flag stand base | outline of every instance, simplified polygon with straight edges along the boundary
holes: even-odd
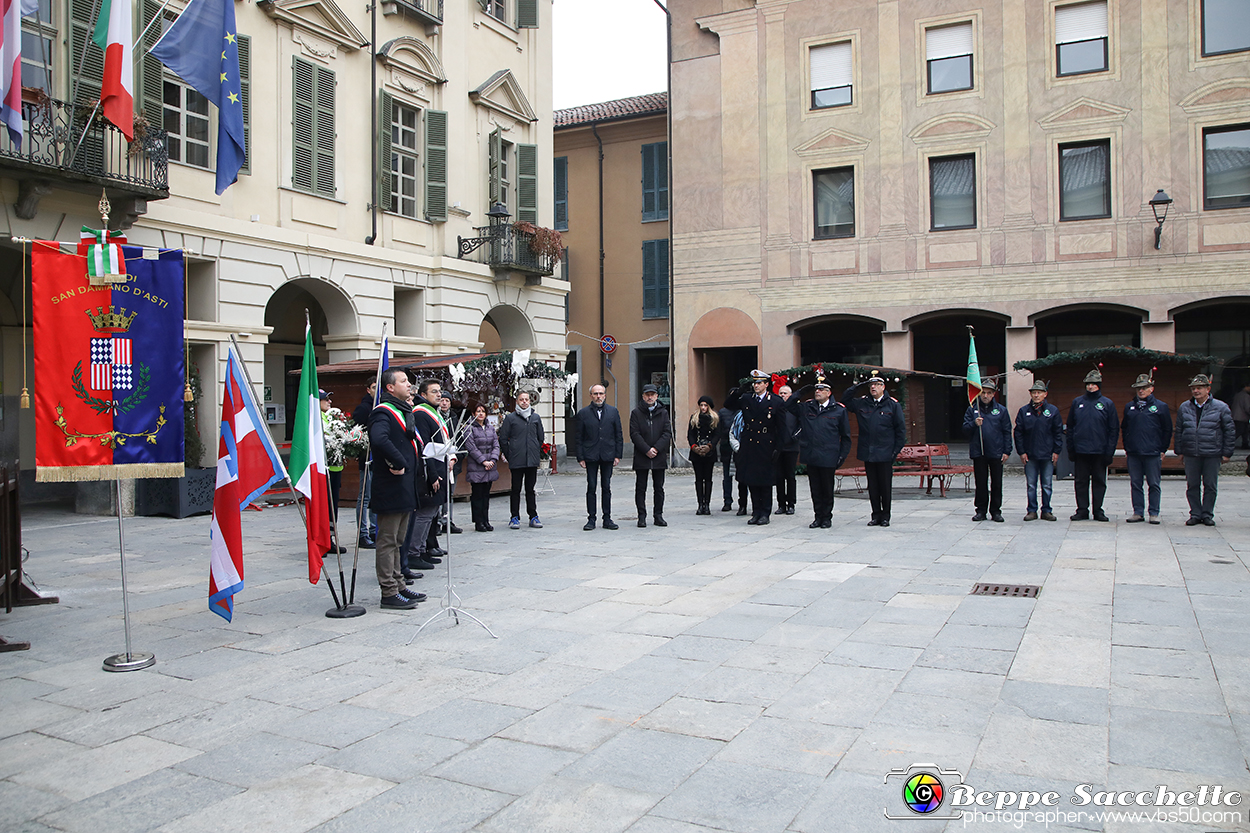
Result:
[[[147,652],[128,652],[107,657],[103,662],[103,670],[113,672],[133,671],[150,667],[155,664],[155,657],[153,653]]]
[[[359,605],[349,604],[341,608],[335,607],[326,611],[325,615],[327,618],[338,619],[354,618],[365,615],[366,611],[364,607]]]

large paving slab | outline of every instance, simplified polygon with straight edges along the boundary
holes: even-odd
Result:
[[[497,640],[467,617],[436,616],[447,572],[441,566],[416,585],[431,599],[409,613],[379,610],[370,551],[361,551],[356,596],[365,616],[330,620],[328,590],[308,584],[299,517],[292,507],[244,513],[245,583],[230,623],[207,611],[208,519],[125,519],[133,647],[158,656],[150,670],[109,675],[100,661],[125,649],[115,519],[74,515],[55,505],[24,509],[27,571],[60,605],[19,608],[0,618],[0,636],[32,642],[30,651],[0,654],[0,829],[7,831],[356,831],[652,833],[986,830],[1250,831],[1250,801],[1178,814],[1177,808],[1076,806],[1077,791],[1125,796],[1218,789],[1250,799],[1250,479],[1222,477],[1216,527],[1184,527],[1184,482],[1164,480],[1162,526],[1128,525],[1128,482],[1113,477],[1106,507],[1113,523],[1071,522],[1071,483],[1056,484],[1057,523],[1023,522],[1023,477],[1007,474],[1005,523],[972,523],[971,495],[958,487],[943,499],[898,480],[891,528],[869,528],[866,496],[845,483],[829,530],[812,529],[805,483],[796,515],[754,528],[731,512],[696,517],[691,476],[673,471],[668,481],[668,528],[636,528],[632,511],[617,516],[621,530],[584,532],[584,480],[558,475],[538,500],[545,528],[453,536],[450,563],[460,605],[490,627]],[[1060,793],[1051,816],[993,814],[938,821],[905,809],[902,787],[920,763],[952,789],[962,780],[979,792]],[[976,582],[1040,584],[1036,599],[970,596]]]

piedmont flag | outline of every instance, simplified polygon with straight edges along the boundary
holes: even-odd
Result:
[[[101,0],[100,11],[91,38],[105,54],[101,96],[103,116],[118,127],[128,140],[133,140],[133,66],[134,62],[132,42],[133,17],[131,0]]]
[[[317,584],[321,573],[323,556],[331,547],[329,494],[322,418],[320,410],[316,364],[310,324],[306,324],[306,337],[290,459],[290,475],[295,487],[306,499],[307,541],[310,584]]]
[[[23,126],[21,96],[21,25],[20,18],[25,4],[15,0],[4,0],[3,15],[0,21],[0,120],[8,129],[10,140],[16,148],[20,149],[23,136]]]
[[[228,621],[232,620],[233,596],[243,589],[243,551],[241,531],[241,511],[274,483],[286,478],[286,471],[244,376],[238,359],[231,347],[229,351],[222,411],[215,495],[211,525],[209,601],[209,609]]]
[[[149,52],[190,86],[219,108],[216,168],[216,193],[220,195],[235,181],[246,157],[240,67],[233,0],[192,0],[186,8]]]
[[[970,333],[969,352],[966,379],[968,399],[970,406],[981,392],[982,384],[975,345],[975,337]]]

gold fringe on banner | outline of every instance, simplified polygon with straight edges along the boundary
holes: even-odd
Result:
[[[177,479],[185,476],[185,464],[180,463],[138,463],[96,466],[36,466],[36,482],[74,482],[107,481],[119,479],[156,478],[167,479]]]

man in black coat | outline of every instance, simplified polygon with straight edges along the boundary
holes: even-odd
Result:
[[[969,453],[974,465],[975,489],[973,521],[985,521],[988,512],[994,522],[1005,522],[1001,512],[1003,466],[1012,448],[1012,422],[1007,408],[995,400],[996,382],[986,379],[979,393],[966,411],[963,422],[963,430],[970,440]]]
[[[776,463],[778,456],[777,440],[785,430],[783,416],[787,406],[782,399],[768,390],[770,374],[758,369],[751,372],[751,392],[732,391],[725,404],[742,412],[742,429],[739,439],[739,449],[736,461],[739,481],[748,488],[751,497],[752,517],[747,523],[754,526],[769,524],[772,511],[772,491],[776,481]]]
[[[357,459],[360,476],[360,485],[356,512],[359,546],[366,549],[374,548],[377,531],[377,514],[370,509],[370,500],[372,479],[366,467],[368,453],[362,453]],[[361,401],[352,412],[353,423],[367,428],[370,414],[373,408],[377,385],[376,381],[370,381]]]
[[[1103,522],[1110,521],[1102,509],[1107,483],[1107,471],[1113,460],[1119,436],[1120,425],[1114,401],[1101,394],[1102,377],[1099,370],[1093,370],[1085,376],[1086,394],[1076,398],[1070,407],[1066,424],[1067,451],[1074,464],[1074,485],[1077,510],[1069,519],[1076,521],[1092,519]]]
[[[735,412],[726,407],[721,407],[718,412],[719,422],[719,437],[717,449],[718,457],[723,467],[723,494],[724,502],[721,511],[729,512],[733,510],[734,476],[733,450],[730,440],[730,432]]]
[[[420,453],[420,444],[409,399],[411,385],[405,372],[397,367],[383,372],[384,392],[377,407],[370,412],[368,424],[372,456],[372,508],[378,513],[379,529],[375,554],[376,572],[381,592],[381,607],[397,609],[412,609],[425,595],[407,590],[401,573],[400,545],[407,532],[409,517],[418,506],[417,492],[427,486]]]
[[[1133,513],[1125,522],[1138,524],[1146,519],[1148,507],[1150,524],[1160,524],[1162,458],[1171,445],[1173,426],[1168,405],[1153,396],[1154,384],[1150,374],[1140,374],[1133,385],[1134,399],[1125,406],[1121,426],[1130,480],[1130,494]]]
[[[799,458],[800,443],[799,438],[800,427],[797,413],[788,409],[782,416],[782,432],[777,441],[778,454],[777,459],[776,485],[778,509],[778,514],[794,515],[796,500],[796,478],[795,473]],[[787,403],[794,397],[790,385],[782,385],[778,391],[778,396]]]
[[[893,462],[906,442],[905,418],[900,403],[885,393],[885,380],[874,371],[867,383],[869,391],[867,396],[852,398],[852,394],[862,383],[853,385],[843,392],[841,400],[848,410],[856,415],[858,426],[857,458],[864,463],[873,518],[866,525],[886,527],[890,526],[892,489]]]
[[[844,463],[850,453],[852,442],[849,430],[849,420],[846,408],[832,399],[830,386],[821,378],[815,385],[814,399],[792,407],[792,412],[797,414],[802,461],[806,464],[815,517],[809,528],[830,528],[834,499],[834,483],[836,470]],[[797,402],[797,395],[786,403]]]
[[[611,476],[623,453],[623,431],[618,409],[605,403],[606,388],[602,383],[590,387],[591,404],[581,409],[576,415],[573,428],[569,435],[574,456],[587,473],[587,487],[586,500],[588,520],[583,528],[587,531],[594,530],[596,523],[596,481],[600,482],[602,497],[602,524],[605,529],[614,530],[619,526],[611,518]]]
[[[641,404],[630,413],[630,435],[634,448],[633,465],[636,475],[635,499],[638,512],[638,528],[646,528],[646,501],[647,477],[650,472],[653,486],[653,524],[664,528],[668,525],[663,516],[665,471],[667,467],[667,456],[672,440],[672,426],[667,409],[658,402],[658,388],[654,385],[648,384],[643,387]]]

